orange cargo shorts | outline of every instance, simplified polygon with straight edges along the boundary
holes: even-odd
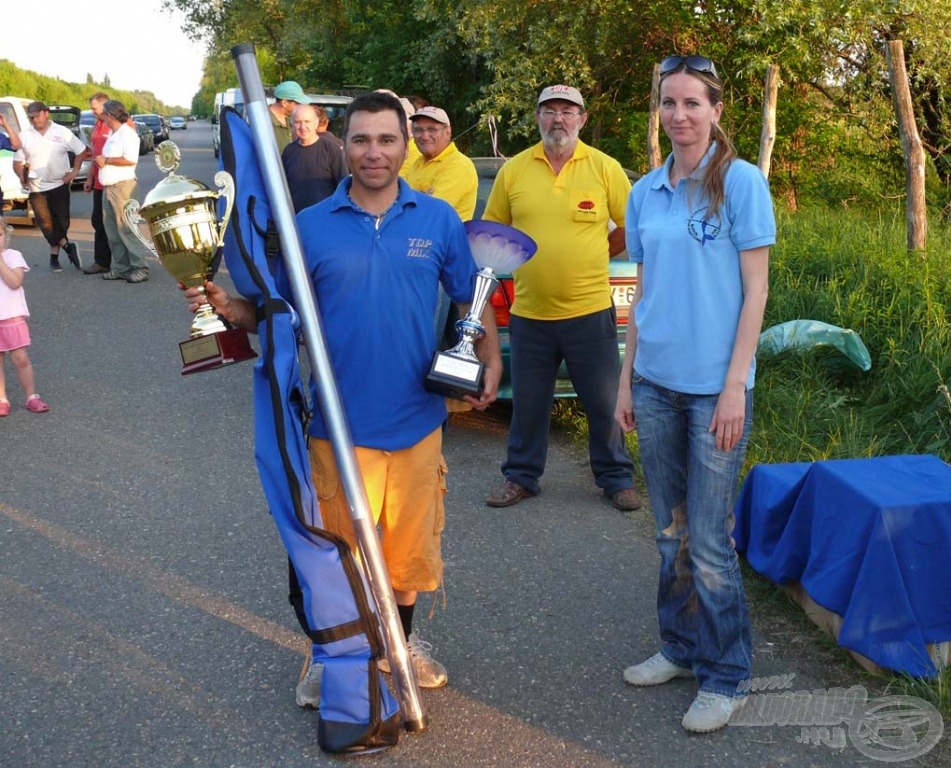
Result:
[[[370,509],[380,531],[382,551],[393,589],[399,591],[434,591],[441,585],[442,577],[441,536],[445,521],[444,503],[447,468],[441,452],[442,434],[441,426],[410,448],[394,451],[355,447],[355,454],[365,484]],[[325,528],[343,537],[356,552],[356,542],[348,502],[329,441],[311,438],[308,445],[312,473]]]

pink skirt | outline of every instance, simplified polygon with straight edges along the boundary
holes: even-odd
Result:
[[[29,346],[31,342],[28,325],[24,316],[4,320],[0,320],[0,352],[6,352]]]

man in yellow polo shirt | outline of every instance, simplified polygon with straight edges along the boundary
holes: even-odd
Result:
[[[633,488],[633,465],[613,413],[620,366],[615,312],[609,282],[609,257],[624,250],[624,220],[630,184],[619,162],[580,141],[579,134],[587,119],[583,97],[575,87],[556,85],[545,88],[538,98],[535,115],[542,141],[510,159],[499,171],[488,200],[483,218],[513,226],[533,238],[539,247],[534,257],[514,272],[515,300],[511,310],[510,330],[513,407],[506,459],[501,468],[506,481],[486,497],[488,506],[507,507],[540,492],[539,480],[545,467],[550,416],[557,372],[563,359],[588,419],[590,464],[596,483],[617,509],[632,510],[642,505]],[[611,221],[618,227],[608,235]]]
[[[463,221],[472,220],[475,211],[478,188],[478,174],[472,161],[458,150],[453,141],[450,119],[444,109],[426,104],[409,116],[411,134],[418,153],[414,160],[408,158],[401,170],[401,175],[413,189],[443,200],[452,206]],[[441,338],[447,323],[452,303],[444,291],[440,291],[435,320],[437,339]],[[445,404],[450,413],[471,410],[470,404],[448,397]]]
[[[458,150],[452,139],[451,123],[447,114],[442,108],[426,105],[410,116],[412,134],[420,154],[403,176],[413,189],[446,201],[455,209],[463,221],[471,220],[475,210],[478,186],[478,176],[473,162]]]

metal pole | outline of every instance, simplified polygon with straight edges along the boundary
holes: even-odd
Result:
[[[316,300],[305,264],[290,196],[272,128],[264,89],[257,63],[253,44],[245,43],[231,49],[245,101],[246,112],[268,193],[273,217],[280,236],[284,260],[291,283],[323,417],[327,426],[338,468],[350,506],[351,515],[366,580],[377,609],[391,665],[391,672],[403,714],[404,727],[410,731],[424,730],[428,725],[409,657],[392,589],[390,585],[368,500],[326,346]]]

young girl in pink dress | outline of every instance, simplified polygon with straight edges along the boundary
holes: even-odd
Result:
[[[49,407],[35,391],[33,369],[26,351],[30,344],[29,330],[26,319],[29,314],[22,285],[25,274],[29,269],[21,253],[7,247],[11,231],[0,217],[0,417],[8,416],[11,407],[6,395],[4,368],[6,354],[9,353],[22,388],[27,396],[25,407],[33,413],[49,412]]]

